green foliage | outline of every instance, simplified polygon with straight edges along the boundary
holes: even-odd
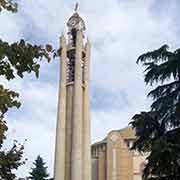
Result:
[[[9,150],[8,151],[2,150],[0,152],[0,175],[1,179],[6,180],[14,180],[16,177],[14,170],[17,170],[19,166],[20,166],[26,162],[24,161],[22,161],[22,159],[24,147],[23,145],[17,144],[17,143],[15,140],[13,147]]]
[[[14,98],[18,96],[18,94],[12,91],[6,89],[2,89],[4,88],[0,86],[0,109],[2,110],[0,113],[0,178],[4,180],[14,180],[16,177],[14,170],[17,170],[19,166],[20,166],[26,162],[24,161],[22,161],[24,146],[19,144],[15,141],[13,147],[9,150],[5,150],[2,148],[4,140],[6,139],[6,137],[5,133],[8,129],[6,122],[3,118],[4,113],[9,109],[7,108],[14,106],[19,107],[20,105],[21,104],[17,101],[12,98]]]
[[[0,148],[2,148],[3,141],[6,139],[5,133],[8,129],[8,128],[5,121],[4,121],[2,117],[0,117]]]
[[[17,12],[17,3],[16,3],[11,0],[0,0],[0,12],[3,10],[5,10],[13,12]]]
[[[1,40],[0,41],[0,76],[4,77],[8,80],[10,80],[15,79],[18,75],[18,77],[23,78],[25,73],[30,73],[34,72],[37,78],[39,77],[39,72],[40,66],[39,61],[45,59],[49,62],[50,62],[51,58],[50,59],[49,53],[53,53],[54,51],[51,45],[46,45],[46,48],[41,47],[43,46],[34,45],[27,43],[23,40],[19,40],[21,41],[10,44]],[[0,86],[0,114],[5,113],[8,109],[8,107],[12,107],[14,106],[19,108],[20,104],[16,99],[19,95],[19,94],[13,91],[6,89],[1,85]]]
[[[24,41],[25,40],[20,40],[19,42],[15,42],[11,44],[0,39],[0,76],[8,80],[12,80],[18,77],[23,78],[25,74],[30,73],[34,73],[38,79],[39,75],[40,66],[39,62],[45,59],[49,62],[51,59],[49,54],[54,54],[53,57],[57,56],[57,53],[53,50],[52,46],[48,44],[44,47],[39,45],[33,45]],[[19,94],[18,93],[6,88],[0,83],[0,179],[7,180],[13,180],[16,178],[15,171],[20,166],[26,162],[22,160],[24,146],[19,144],[15,141],[13,147],[9,150],[3,150],[2,147],[3,143],[6,138],[5,133],[8,129],[6,122],[4,119],[4,115],[8,110],[10,108],[14,107],[19,108],[21,104],[18,100]],[[6,10],[12,12],[17,12],[17,3],[12,0],[0,0],[0,12]]]
[[[30,176],[27,178],[34,180],[46,180],[49,175],[47,172],[47,167],[46,167],[44,162],[43,159],[44,158],[42,158],[39,156],[38,156],[34,163],[33,163],[35,167],[31,169]]]
[[[149,112],[141,112],[140,114],[136,114],[133,118],[132,125],[135,129],[137,138],[132,149],[137,150],[143,153],[149,153],[147,158],[148,162],[144,170],[143,179],[146,180],[176,180],[180,179],[180,112],[180,48],[173,52],[168,51],[168,47],[169,46],[165,45],[157,50],[142,55],[138,58],[137,62],[142,64],[145,68],[145,75],[144,80],[147,85],[158,85],[148,95],[148,97],[151,97],[153,101]]]
[[[18,144],[17,141],[14,141],[14,145],[9,149],[11,150],[4,150],[2,146],[4,141],[6,138],[5,133],[8,129],[8,128],[5,121],[4,122],[2,115],[0,118],[0,179],[5,180],[14,180],[16,177],[14,170],[17,170],[19,166],[20,166],[25,163],[25,160],[22,160],[23,156],[24,149],[24,145]]]
[[[20,42],[12,43],[14,44],[9,44],[0,40],[0,75],[5,77],[8,80],[14,79],[16,77],[15,74],[20,77],[23,78],[25,72],[29,73],[34,72],[35,72],[37,78],[39,75],[39,70],[40,66],[37,61],[40,59],[41,60],[44,56],[48,61],[49,63],[50,59],[48,52],[40,46],[34,45],[29,44],[31,43],[27,43],[23,40],[20,40]]]
[[[10,44],[1,40],[0,41],[0,76],[1,76],[8,80],[12,80],[17,77],[23,78],[25,73],[30,73],[34,72],[38,79],[40,66],[39,61],[46,58],[49,63],[50,59],[49,53],[50,53],[54,50],[50,49],[51,45],[49,45],[44,48],[42,46],[32,45],[22,40],[18,42]],[[18,100],[19,93],[13,91],[5,88],[0,83],[0,147],[2,147],[3,141],[5,138],[5,132],[7,131],[7,127],[6,123],[3,119],[4,115],[8,110],[10,108],[14,107],[19,108],[21,104]],[[3,164],[4,168],[10,169],[5,171],[0,167],[0,177],[5,179],[6,176],[8,180],[16,178],[14,174],[9,172],[15,168],[16,170],[18,166],[24,164],[20,162],[23,152],[21,148],[18,152],[14,146],[10,152],[14,152],[14,157],[20,158],[18,159],[13,158],[12,153],[5,153],[5,151],[0,152],[0,159],[2,158],[7,162]]]
[[[40,66],[39,61],[45,59],[49,62],[50,62],[51,58],[50,59],[49,53],[53,53],[54,51],[51,45],[46,45],[46,48],[41,47],[43,46],[34,45],[27,43],[23,40],[19,40],[21,41],[10,44],[1,40],[0,41],[0,75],[8,80],[10,80],[15,79],[18,75],[18,77],[23,78],[25,73],[30,73],[34,72],[37,78],[39,77],[39,72]],[[0,84],[0,115],[5,113],[8,109],[9,108],[14,106],[15,107],[19,108],[21,103],[17,101],[17,97],[19,97],[19,94],[13,91],[6,89]]]
[[[14,106],[18,108],[19,108],[21,104],[20,105],[20,101],[19,103],[15,98],[19,97],[19,94],[15,92],[8,89],[4,89],[2,85],[0,85],[0,116],[2,117],[4,113],[6,113],[8,109],[9,108],[10,108]]]

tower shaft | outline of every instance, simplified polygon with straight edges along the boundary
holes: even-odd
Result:
[[[76,11],[73,16],[69,19],[68,24],[69,31],[68,34],[68,40],[66,44],[66,39],[63,35],[60,39],[61,51],[60,83],[57,124],[56,135],[55,165],[54,174],[55,180],[91,180],[91,167],[90,144],[90,113],[89,90],[89,84],[90,74],[89,70],[90,62],[90,44],[89,40],[84,46],[84,36],[83,32],[85,29],[84,21],[80,17]]]
[[[83,117],[83,151],[83,163],[84,161],[83,168],[84,166],[83,176],[86,177],[86,180],[91,180],[91,176],[88,174],[91,174],[91,149],[90,151],[91,144],[90,137],[91,133],[90,122],[90,105],[89,90],[90,72],[90,43],[89,40],[86,44],[85,51],[86,54],[84,68],[84,84],[83,101],[84,112]]]
[[[73,133],[72,140],[72,151],[71,158],[72,162],[71,173],[72,180],[84,180],[82,179],[83,163],[82,159],[83,157],[83,142],[82,144],[83,136],[83,120],[82,122],[83,114],[83,97],[82,70],[82,34],[79,30],[77,33],[76,46],[75,73],[74,92],[74,99],[73,103],[74,107],[73,112],[73,125],[72,129]]]
[[[59,90],[60,88],[59,94],[58,113],[57,118],[58,116],[56,131],[56,144],[55,151],[54,178],[57,180],[65,179],[65,146],[62,146],[62,144],[65,144],[66,140],[66,110],[65,112],[66,106],[66,80],[67,58],[67,54],[66,41],[64,36],[61,36],[60,41],[62,51],[61,52],[60,74],[60,81]]]

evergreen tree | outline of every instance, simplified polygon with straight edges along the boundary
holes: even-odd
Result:
[[[33,168],[32,169],[30,173],[29,179],[36,180],[46,180],[49,175],[47,172],[47,167],[45,166],[45,162],[43,162],[43,158],[42,158],[39,156],[38,156],[34,163],[33,163],[35,167]]]
[[[173,52],[169,51],[167,45],[165,45],[160,48],[156,50],[142,55],[138,58],[137,62],[140,62],[145,68],[145,75],[144,79],[145,83],[151,86],[156,85],[154,89],[148,94],[148,97],[151,97],[153,101],[150,110],[147,112],[141,112],[140,114],[136,114],[133,118],[132,125],[135,129],[137,138],[132,149],[148,154],[147,160],[147,164],[144,170],[143,179],[146,180],[180,180],[180,48]]]

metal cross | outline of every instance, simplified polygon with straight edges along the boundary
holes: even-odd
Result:
[[[79,9],[79,4],[80,3],[76,2],[75,9],[74,9],[76,13]]]

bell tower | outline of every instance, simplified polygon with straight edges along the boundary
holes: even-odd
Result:
[[[91,180],[91,174],[90,137],[90,113],[89,90],[89,82],[90,50],[90,42],[85,40],[85,31],[86,29],[84,21],[80,16],[78,12],[78,4],[76,4],[75,12],[69,19],[67,23],[67,30],[68,28],[67,36],[62,35],[60,38],[60,47],[61,51],[60,62],[60,76],[59,93],[58,112],[57,123],[56,136],[56,140],[54,172],[54,176],[55,180]]]

